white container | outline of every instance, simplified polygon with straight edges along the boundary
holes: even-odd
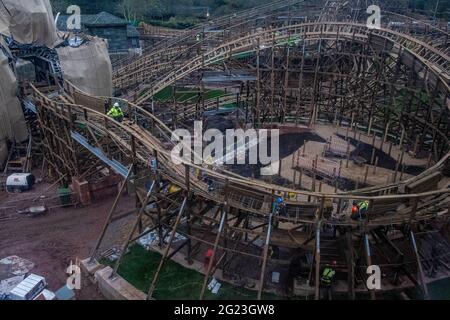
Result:
[[[35,182],[35,178],[32,174],[28,173],[16,173],[9,176],[8,177],[6,183],[6,187],[8,192],[23,192],[27,191],[31,189]]]
[[[44,290],[47,285],[45,278],[34,274],[31,274],[15,287],[9,294],[9,300],[32,300],[40,294]]]

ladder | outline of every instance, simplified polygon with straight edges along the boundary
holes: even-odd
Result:
[[[28,173],[31,169],[31,160],[32,142],[31,138],[25,143],[20,144],[14,143],[11,147],[10,152],[7,159],[4,170],[3,174],[18,173]]]

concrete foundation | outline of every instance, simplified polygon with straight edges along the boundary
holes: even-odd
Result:
[[[117,276],[110,278],[111,274],[113,273],[113,269],[111,267],[107,267],[99,270],[95,273],[95,278],[98,284],[98,287],[100,291],[107,299],[112,300],[146,300],[146,295],[142,292],[137,289],[121,277]]]
[[[91,258],[86,258],[88,259],[82,260],[80,265],[82,272],[84,276],[89,278],[92,282],[95,282],[95,278],[94,276],[97,271],[104,268],[104,266],[99,263],[95,260],[94,259],[91,263]]]
[[[91,262],[89,257],[81,262],[81,270],[82,270],[84,279],[88,280],[97,285],[103,296],[109,300],[146,300],[146,296],[144,293],[137,289],[124,279],[117,275],[111,278],[113,271],[112,267],[106,267],[95,260]]]

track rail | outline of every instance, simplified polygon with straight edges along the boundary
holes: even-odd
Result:
[[[245,36],[222,45],[206,53],[196,57],[186,63],[183,67],[174,69],[161,78],[145,86],[146,93],[140,94],[136,104],[141,104],[150,99],[156,93],[179,80],[196,71],[221,61],[234,54],[241,52],[255,51],[276,45],[283,44],[293,39],[301,40],[312,39],[328,39],[333,40],[341,38],[346,38],[355,41],[367,42],[377,36],[389,41],[392,41],[395,46],[392,50],[398,54],[400,48],[411,52],[431,70],[443,79],[443,83],[447,87],[450,80],[450,57],[444,53],[433,47],[410,36],[387,29],[373,30],[368,29],[365,25],[336,22],[326,22],[322,23],[310,23],[293,25],[286,27],[265,30],[261,32],[251,33]]]
[[[180,37],[162,41],[146,50],[142,59],[146,59],[146,55],[151,55],[155,52],[161,51],[180,46],[187,41],[195,39],[198,33],[202,33],[207,29],[213,27],[216,29],[226,29],[233,26],[239,25],[243,21],[247,21],[256,17],[267,13],[272,14],[284,8],[293,6],[305,1],[303,0],[296,0],[292,1],[278,0],[237,13],[235,13],[217,18],[196,26],[190,29],[185,30],[183,35]],[[117,61],[114,65],[115,68],[120,68],[124,66],[130,67],[133,65],[137,65],[141,63],[140,59],[136,59],[136,57],[127,58]]]
[[[97,133],[108,136],[115,144],[120,146],[125,157],[134,157],[144,166],[149,166],[149,155],[158,154],[162,176],[181,188],[186,189],[185,178],[185,168],[192,170],[198,170],[223,185],[227,184],[232,188],[262,195],[263,199],[257,209],[247,207],[236,201],[231,201],[230,205],[259,215],[266,216],[270,214],[271,195],[291,193],[316,199],[347,200],[356,199],[374,201],[385,201],[394,200],[401,202],[411,203],[410,199],[418,199],[421,211],[414,216],[416,220],[428,220],[443,212],[449,206],[445,199],[450,193],[450,189],[446,189],[416,194],[405,194],[370,196],[363,195],[357,190],[348,193],[334,194],[300,191],[242,177],[228,171],[217,168],[214,170],[208,169],[206,165],[197,165],[190,163],[175,165],[171,160],[171,151],[164,147],[171,139],[173,132],[157,118],[137,105],[124,100],[130,119],[134,119],[133,123],[128,122],[124,124],[118,123],[103,114],[91,109],[88,105],[84,106],[52,101],[33,86],[34,95],[38,105],[59,118],[72,124],[74,129],[74,121],[80,121]],[[194,178],[189,188],[197,196],[220,203],[224,202],[223,194],[219,192],[211,193],[206,183]],[[394,216],[386,217],[375,217],[368,222],[368,226],[403,224],[410,219],[411,211],[406,209]],[[441,170],[445,163],[450,157],[450,152],[437,164],[422,174],[422,176]],[[140,120],[150,120],[156,129],[153,133],[139,126]],[[418,179],[413,178],[389,186],[388,189],[397,190]],[[65,86],[65,91],[69,96],[79,90],[66,81]],[[306,218],[296,218],[295,221],[311,224],[315,224],[315,218]],[[348,220],[337,223],[340,225],[357,226],[357,222]],[[382,185],[378,190],[385,193],[387,187]],[[89,139],[85,131],[81,130],[79,133]],[[378,188],[371,188],[370,193],[375,194]],[[280,218],[288,223],[292,218]],[[441,202],[433,200],[438,198]],[[299,201],[298,206],[303,204]]]
[[[158,91],[195,72],[222,62],[236,53],[258,51],[278,46],[285,47],[291,41],[319,43],[323,40],[338,41],[342,39],[375,47],[381,42],[389,58],[402,58],[405,51],[413,60],[413,67],[420,63],[420,75],[414,78],[440,87],[448,100],[449,58],[445,52],[405,34],[384,29],[369,31],[364,24],[325,22],[320,23],[306,23],[274,28],[236,35],[233,39],[206,51],[203,47],[194,57],[189,56],[193,47],[180,48],[173,46],[165,61],[160,61],[165,51],[155,52],[144,57],[136,64],[118,71],[115,83],[125,87],[147,82],[145,86],[131,94],[138,103],[133,103],[121,98],[127,116],[123,123],[118,123],[94,109],[104,105],[105,100],[118,99],[110,97],[91,97],[66,81],[63,86],[60,102],[50,99],[34,87],[32,87],[40,116],[53,118],[49,122],[62,123],[84,142],[97,146],[95,153],[114,162],[119,161],[122,172],[129,164],[149,172],[152,157],[157,159],[157,176],[177,186],[182,190],[175,205],[181,204],[176,221],[170,228],[176,233],[187,202],[191,194],[200,204],[207,203],[206,210],[212,210],[208,205],[216,206],[222,213],[221,220],[194,212],[186,213],[186,226],[190,228],[190,216],[209,224],[209,229],[201,233],[209,233],[216,238],[215,242],[201,239],[189,230],[185,234],[189,241],[199,241],[211,247],[227,250],[226,245],[219,247],[222,228],[215,233],[214,225],[223,225],[227,212],[239,221],[241,212],[246,212],[246,218],[258,223],[260,230],[255,230],[244,224],[242,228],[238,224],[226,226],[235,234],[239,233],[267,238],[261,258],[235,246],[233,253],[249,256],[263,260],[258,297],[262,294],[267,261],[269,244],[317,251],[315,262],[316,278],[316,299],[318,299],[321,266],[326,264],[327,248],[337,252],[339,245],[338,240],[328,245],[321,237],[321,226],[325,224],[335,227],[344,226],[350,236],[348,245],[351,252],[355,252],[352,236],[365,237],[368,251],[370,246],[369,233],[384,229],[401,231],[405,225],[412,226],[424,221],[429,226],[443,216],[446,220],[450,215],[450,188],[424,192],[415,192],[407,190],[419,190],[429,183],[428,177],[436,177],[449,166],[450,152],[442,158],[435,165],[416,177],[395,183],[340,193],[311,192],[282,187],[277,185],[243,177],[218,167],[212,167],[202,162],[198,165],[186,162],[178,165],[172,161],[171,152],[177,137],[165,123],[141,106]],[[345,215],[338,217],[325,214],[324,206],[329,200],[340,205],[353,200],[368,200],[370,209],[364,221],[354,221]],[[449,139],[440,129],[440,121],[433,120],[433,114],[438,112],[430,108],[426,117],[413,113],[401,116],[414,118],[414,124],[421,130],[444,136],[442,146],[450,149]],[[295,198],[288,201],[287,215],[277,215],[276,220],[294,226],[271,231],[274,217],[273,201],[275,196],[281,196],[287,199],[287,193],[295,194]],[[193,116],[198,110],[198,104],[192,103],[185,106],[184,116]],[[216,108],[216,101],[202,101],[202,111]],[[219,104],[234,101],[232,94],[219,98]],[[172,247],[171,240],[158,270],[162,267]],[[145,198],[135,225],[139,224],[140,217],[149,200]],[[122,250],[124,255],[134,233],[134,228]],[[149,298],[151,298],[158,276],[158,271],[152,282]],[[373,94],[380,94],[372,78],[366,82],[375,88]],[[324,244],[324,259],[321,264],[320,245],[322,239]],[[292,234],[303,227],[301,241]],[[205,277],[205,284],[212,273],[211,264]],[[352,262],[345,265],[351,268],[363,266]],[[211,189],[204,177],[214,182],[215,187]],[[307,242],[314,239],[315,229],[316,245]],[[390,59],[400,64],[405,61],[399,59]],[[120,263],[120,257],[114,269],[116,273]],[[276,86],[272,71],[272,87]],[[417,264],[420,270],[421,262],[418,256]],[[173,101],[174,108],[181,107]],[[384,247],[373,241],[374,246]],[[175,114],[177,120],[183,115]],[[76,99],[81,94],[85,99]],[[73,141],[68,141],[67,145],[73,145]],[[413,189],[419,183],[420,189]],[[355,284],[349,284],[350,291]],[[367,266],[373,264],[367,260]]]

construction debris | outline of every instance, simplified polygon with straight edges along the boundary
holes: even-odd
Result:
[[[137,241],[140,245],[148,250],[150,250],[154,247],[158,246],[160,243],[159,230],[155,230],[150,232],[148,228],[147,230],[148,233],[143,236],[138,239],[140,240]],[[171,236],[170,231],[169,229],[165,228],[166,229],[162,229],[162,234],[165,235],[163,242],[164,244],[168,244]],[[186,240],[186,237],[185,237],[178,233],[176,233],[174,239],[173,238],[173,243],[181,242]]]
[[[1,269],[5,270],[1,272],[2,278],[6,277],[3,275],[9,276],[7,275],[18,276],[23,276],[29,273],[34,267],[34,263],[25,259],[21,258],[17,256],[10,256],[0,260],[0,271]]]

